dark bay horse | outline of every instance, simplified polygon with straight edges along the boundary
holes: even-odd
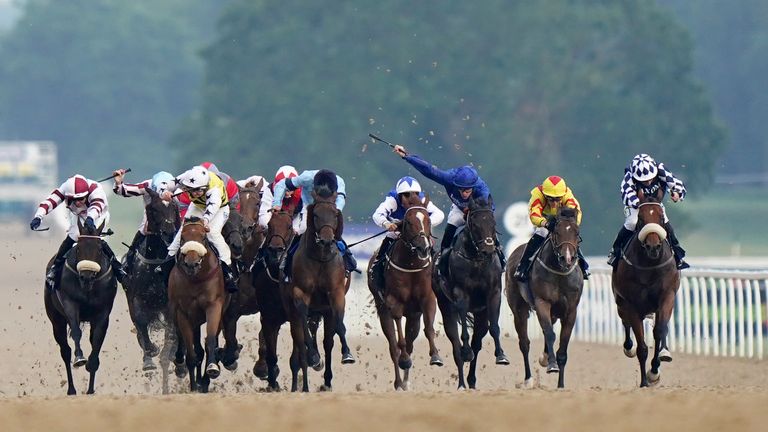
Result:
[[[75,246],[68,251],[58,290],[53,290],[47,286],[44,290],[44,302],[47,315],[52,325],[55,339],[60,348],[60,353],[65,365],[68,385],[67,394],[72,395],[76,394],[70,365],[72,353],[67,340],[67,327],[75,345],[75,358],[73,366],[77,368],[85,365],[90,376],[87,394],[94,394],[95,376],[100,364],[99,356],[106,334],[109,323],[109,317],[117,291],[117,281],[112,269],[110,260],[103,251],[102,239],[103,223],[95,231],[84,228],[78,218],[79,237]],[[80,326],[81,322],[90,322],[90,341],[92,349],[87,361],[84,356],[80,344],[82,333]],[[52,258],[45,271],[52,265]]]
[[[181,229],[181,245],[175,266],[171,272],[168,285],[168,292],[170,311],[183,342],[178,344],[175,361],[176,365],[182,364],[186,352],[186,364],[189,374],[191,391],[207,392],[210,380],[218,377],[220,373],[217,358],[218,335],[221,329],[221,319],[227,298],[225,293],[223,275],[219,261],[208,241],[202,220],[193,217],[185,221]],[[206,327],[205,350],[201,344],[201,335],[200,326],[205,323]],[[206,362],[205,374],[202,367],[204,353]]]
[[[152,189],[146,190],[152,200],[145,206],[146,218],[146,234],[143,241],[137,247],[134,264],[124,284],[130,316],[136,328],[138,342],[143,352],[143,370],[147,371],[157,369],[152,359],[159,353],[159,349],[150,339],[149,330],[151,325],[162,323],[166,329],[165,336],[166,344],[170,343],[169,337],[174,335],[173,324],[167,314],[168,301],[166,280],[158,268],[163,264],[174,258],[168,256],[167,249],[181,223],[178,206],[175,201],[165,201]]]
[[[640,386],[645,387],[660,381],[660,354],[665,347],[669,321],[675,304],[675,296],[680,284],[680,271],[677,270],[672,249],[666,239],[667,234],[663,227],[664,221],[664,210],[657,198],[638,195],[640,200],[636,233],[624,250],[620,261],[612,272],[612,285],[619,315],[625,328],[624,352],[629,357],[634,356],[630,331],[631,326],[637,342],[636,354],[640,365]],[[643,320],[648,314],[655,314],[655,324],[653,329],[654,343],[654,353],[650,370],[646,375],[646,362],[648,354],[648,348],[645,342]]]
[[[239,291],[233,294],[223,316],[223,329],[225,344],[221,358],[223,366],[229,370],[235,370],[238,366],[237,362],[242,345],[237,342],[237,321],[242,316],[258,313],[260,309],[256,296],[256,290],[252,283],[251,269],[264,239],[264,232],[258,223],[259,210],[261,203],[261,195],[260,195],[263,180],[254,187],[248,187],[240,188],[239,195],[240,199],[239,216],[241,220],[240,231],[242,236],[243,248],[241,258],[244,270],[240,275],[238,282]],[[260,331],[259,358],[256,369],[263,370],[266,374],[266,364],[264,359],[263,338]]]
[[[576,318],[577,309],[583,289],[583,276],[578,261],[579,228],[575,210],[568,208],[561,208],[552,232],[542,246],[531,268],[531,275],[528,283],[519,282],[509,271],[506,275],[507,301],[514,315],[514,321],[519,340],[520,351],[523,355],[525,374],[524,386],[532,387],[531,371],[528,357],[530,345],[527,326],[531,308],[535,311],[544,334],[545,342],[544,353],[539,363],[547,367],[547,373],[558,373],[558,388],[564,388],[564,372],[567,360],[567,349]],[[521,245],[513,251],[509,258],[510,268],[515,268],[522,257],[526,245]],[[554,346],[555,336],[553,325],[559,318],[562,322],[559,347],[555,355]]]
[[[276,380],[279,373],[277,362],[277,342],[280,328],[288,319],[281,296],[280,285],[283,278],[280,265],[294,237],[294,232],[292,224],[293,214],[293,209],[284,208],[280,211],[273,212],[268,224],[260,260],[254,265],[253,274],[253,284],[257,300],[261,308],[260,320],[262,324],[259,350],[265,349],[264,357],[266,361],[266,376],[269,390],[275,391],[280,390]],[[258,363],[254,367],[254,374],[259,375],[257,369]]]
[[[496,364],[507,365],[509,361],[500,345],[500,329],[498,324],[501,300],[501,279],[502,267],[496,251],[496,224],[492,207],[492,201],[470,199],[465,228],[457,236],[448,263],[449,273],[442,277],[437,271],[433,271],[433,288],[436,292],[438,304],[442,315],[446,334],[452,344],[454,360],[458,369],[458,389],[465,388],[463,362],[471,362],[467,381],[471,389],[476,387],[476,372],[477,356],[482,346],[482,339],[489,330],[494,341],[495,347]],[[474,328],[471,345],[469,345],[469,333],[468,328],[471,324]],[[461,324],[461,336],[457,329]]]
[[[307,366],[308,368],[307,343],[313,339],[308,321],[311,315],[318,313],[322,315],[324,324],[324,344],[325,357],[324,390],[331,390],[332,373],[331,364],[334,333],[338,334],[342,347],[342,364],[355,363],[346,340],[346,328],[344,324],[345,294],[349,287],[349,280],[345,275],[344,263],[337,246],[343,227],[343,216],[335,206],[336,192],[329,196],[323,197],[315,193],[315,202],[309,205],[307,211],[307,229],[301,240],[293,258],[292,277],[282,288],[284,304],[290,320],[293,343],[293,349],[290,362],[292,373],[292,391],[298,390],[298,370],[302,369],[303,377],[302,391],[309,392]]]
[[[435,342],[434,322],[436,311],[436,298],[432,288],[432,270],[433,266],[430,216],[427,210],[429,197],[423,204],[419,194],[410,194],[400,228],[400,235],[386,256],[383,270],[385,283],[381,292],[370,272],[368,278],[368,286],[374,298],[377,311],[383,331],[389,343],[389,350],[395,372],[394,386],[396,390],[407,390],[409,386],[409,372],[412,365],[411,355],[414,341],[418,335],[422,313],[424,321],[424,333],[428,340],[430,349],[430,365],[442,366],[443,362],[439,355]],[[401,321],[404,316],[406,320],[404,335]],[[370,268],[375,258],[375,253],[368,264]],[[404,378],[401,379],[399,368],[404,370]]]

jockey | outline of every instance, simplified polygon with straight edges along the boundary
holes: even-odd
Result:
[[[514,277],[521,282],[527,282],[533,259],[554,226],[554,219],[557,215],[560,208],[573,208],[576,212],[576,222],[580,226],[582,215],[579,203],[562,178],[557,176],[549,176],[541,184],[531,190],[531,197],[529,203],[529,219],[536,228],[533,235],[527,244],[522,257],[514,273]],[[581,249],[577,248],[579,263],[585,280],[589,277],[589,266],[582,254]]]
[[[297,177],[298,173],[294,166],[286,165],[279,168],[276,173],[273,182],[263,187],[261,206],[259,212],[259,225],[266,229],[272,214],[274,195],[274,189],[276,185],[285,179]],[[303,232],[306,228],[306,222],[302,216],[303,212],[302,189],[300,187],[295,190],[285,189],[281,208],[293,207],[293,228],[295,233]]]
[[[176,181],[179,186],[173,185],[162,195],[163,199],[168,200],[172,199],[172,193],[178,186],[189,195],[191,204],[185,216],[185,220],[195,217],[200,218],[208,232],[207,237],[218,252],[226,286],[228,292],[237,292],[236,278],[232,270],[231,251],[223,236],[221,231],[229,216],[228,198],[225,189],[225,182],[214,173],[200,166],[195,166],[178,177]],[[182,229],[179,229],[172,243],[168,248],[168,256],[175,256],[180,247]]]
[[[638,211],[639,199],[636,192],[641,191],[646,196],[655,196],[661,201],[668,191],[673,202],[682,201],[686,194],[686,189],[683,183],[664,167],[663,163],[658,163],[650,156],[646,154],[638,154],[633,159],[630,165],[625,170],[620,189],[625,210],[626,219],[615,240],[607,262],[615,268],[622,254],[623,248],[632,237],[638,220]],[[664,228],[673,251],[678,270],[690,267],[684,260],[685,250],[681,247],[667,216],[664,211]]]
[[[469,211],[469,198],[491,200],[491,195],[488,186],[479,176],[476,170],[468,165],[448,170],[442,170],[430,164],[416,155],[409,154],[403,146],[396,145],[393,151],[403,158],[423,175],[445,187],[447,193],[452,203],[448,216],[447,225],[441,243],[440,258],[437,267],[441,274],[446,274],[444,266],[449,262],[446,258],[454,236],[459,226],[464,225],[466,216]],[[496,240],[496,249],[503,270],[506,263],[506,259],[497,239]]]
[[[299,237],[306,231],[307,206],[314,203],[313,191],[317,189],[324,194],[330,191],[329,196],[336,192],[336,207],[341,213],[346,203],[345,182],[341,177],[329,170],[305,170],[299,176],[286,178],[274,184],[273,210],[280,211],[287,191],[297,191],[301,188],[301,200],[304,204],[300,214],[301,222],[296,236],[288,252],[285,263],[286,277],[289,277],[291,259],[293,253],[298,246]],[[343,218],[339,218],[341,224],[337,230],[337,243],[339,250],[342,254],[347,272],[356,271],[356,261],[342,238],[343,228]]]
[[[113,193],[125,197],[130,197],[143,196],[144,206],[148,205],[152,201],[146,190],[150,188],[159,194],[163,194],[170,186],[175,184],[173,175],[167,172],[163,171],[158,172],[151,178],[136,184],[124,183],[123,179],[125,172],[124,168],[113,171],[114,179]],[[132,268],[136,250],[146,236],[146,228],[147,218],[146,211],[144,208],[142,221],[134,237],[126,255],[125,272],[130,273]]]
[[[55,288],[58,282],[67,253],[77,241],[80,234],[79,231],[78,222],[82,223],[84,227],[94,231],[103,223],[108,225],[110,217],[106,195],[100,184],[81,175],[77,174],[68,179],[58,188],[53,191],[45,200],[40,203],[30,224],[30,229],[35,230],[40,226],[43,217],[50,213],[60,204],[64,202],[70,212],[70,224],[66,237],[59,247],[51,267],[46,275],[47,285],[51,288]],[[103,251],[110,260],[112,268],[117,278],[121,283],[126,275],[114,253],[106,242],[102,241]]]
[[[237,209],[239,205],[239,190],[237,182],[234,181],[232,177],[218,169],[216,165],[211,162],[204,162],[199,165],[200,166],[207,169],[215,174],[224,182],[227,198],[231,206]],[[187,210],[189,208],[191,201],[188,194],[184,194],[177,196],[177,198],[179,204],[181,217],[184,218]]]
[[[424,197],[421,186],[415,178],[406,176],[398,180],[394,189],[389,192],[382,203],[378,206],[372,217],[375,224],[389,231],[383,240],[369,271],[373,276],[375,283],[382,289],[384,285],[382,259],[400,235],[399,228],[401,228],[400,223],[404,217],[406,210],[403,204],[403,200],[408,198],[411,193],[418,194],[423,203]],[[445,213],[430,201],[426,208],[429,214],[432,228],[438,225],[445,219]]]

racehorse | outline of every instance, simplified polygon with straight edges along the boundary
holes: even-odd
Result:
[[[238,366],[237,362],[242,345],[237,342],[237,320],[242,316],[258,313],[260,309],[256,296],[256,290],[252,283],[251,269],[264,239],[264,232],[258,224],[258,218],[261,201],[260,192],[263,180],[255,187],[248,187],[240,188],[239,194],[240,200],[238,216],[241,220],[240,225],[240,232],[243,246],[241,258],[244,270],[240,275],[238,282],[238,292],[233,294],[223,316],[223,329],[225,344],[221,355],[222,365],[229,370],[235,370]],[[255,368],[266,372],[266,364],[264,358],[263,338],[260,331],[259,344],[259,359]]]
[[[539,251],[531,268],[531,275],[528,283],[519,282],[510,272],[506,274],[507,300],[513,314],[520,350],[523,355],[525,374],[524,386],[532,387],[531,371],[528,357],[530,345],[527,326],[531,308],[535,311],[545,337],[545,350],[538,363],[547,367],[547,373],[558,373],[558,388],[564,388],[564,372],[567,359],[567,349],[576,318],[577,309],[583,289],[583,276],[578,267],[578,246],[580,239],[575,210],[570,208],[560,208],[553,230]],[[513,251],[508,261],[513,269],[517,266],[523,254],[526,245],[521,245]],[[554,346],[555,336],[553,325],[559,318],[562,322],[559,347],[555,355]]]
[[[72,365],[77,368],[85,365],[90,376],[87,394],[94,394],[95,376],[100,364],[99,356],[106,334],[109,322],[109,317],[117,291],[117,281],[111,266],[110,260],[104,252],[102,242],[103,223],[95,230],[85,228],[78,218],[79,237],[75,246],[67,252],[65,264],[57,291],[46,285],[44,292],[44,300],[47,316],[51,322],[55,339],[60,348],[60,353],[65,365],[68,385],[67,395],[76,395],[70,364],[72,353],[67,340],[67,326],[75,345],[75,359]],[[86,361],[80,345],[82,334],[80,326],[81,322],[90,322],[90,340],[92,351]],[[45,271],[52,265],[52,258]]]
[[[218,377],[220,373],[217,358],[218,337],[221,327],[221,317],[228,297],[225,295],[223,275],[218,258],[209,244],[203,222],[199,218],[193,217],[185,221],[181,229],[181,247],[169,279],[168,292],[170,311],[184,344],[178,343],[175,361],[177,366],[183,363],[186,351],[186,364],[189,374],[191,391],[207,392],[210,380]],[[205,350],[200,344],[201,336],[200,326],[206,322]],[[205,374],[202,373],[203,353],[206,361]]]
[[[292,373],[292,391],[298,391],[298,370],[302,369],[303,377],[302,391],[308,392],[308,368],[307,345],[312,339],[308,320],[313,313],[322,313],[324,325],[324,336],[325,366],[323,390],[331,390],[332,373],[331,364],[334,333],[338,334],[342,347],[342,364],[355,363],[346,340],[346,328],[344,324],[345,294],[349,287],[349,280],[346,276],[343,261],[337,246],[343,227],[343,216],[335,206],[336,192],[328,194],[320,192],[317,187],[314,192],[315,202],[307,207],[307,228],[294,255],[292,269],[293,276],[289,282],[283,284],[282,292],[284,304],[290,320],[293,343],[293,349],[290,362]]]
[[[138,245],[134,259],[134,264],[124,286],[130,315],[137,332],[137,340],[143,352],[143,370],[147,371],[157,369],[152,359],[159,353],[159,349],[151,340],[149,334],[150,325],[161,322],[161,315],[165,318],[165,342],[169,343],[169,336],[173,335],[173,324],[169,319],[167,314],[168,298],[165,278],[157,269],[164,263],[174,258],[167,255],[167,249],[181,223],[178,206],[175,201],[164,201],[153,189],[145,189],[152,200],[145,206],[146,218],[146,234],[143,241]]]
[[[657,197],[645,196],[639,192],[638,220],[635,234],[622,253],[621,260],[614,269],[612,275],[612,285],[618,312],[625,329],[624,353],[629,357],[637,355],[640,368],[640,386],[645,387],[660,382],[660,364],[662,360],[668,361],[672,358],[660,355],[665,352],[669,321],[674,308],[675,296],[680,284],[680,272],[676,267],[673,251],[666,239],[667,234],[664,228],[664,209]],[[654,350],[650,371],[646,374],[646,362],[648,354],[648,348],[645,342],[643,320],[648,314],[655,314],[655,323],[653,328]],[[637,343],[637,348],[635,353],[630,333],[630,325],[634,333]]]
[[[496,251],[496,224],[494,216],[492,200],[475,200],[470,198],[465,228],[455,237],[453,249],[448,259],[448,275],[441,275],[437,270],[433,270],[433,288],[436,292],[438,304],[442,315],[446,334],[452,344],[454,361],[458,369],[459,389],[465,389],[463,366],[464,362],[471,362],[467,381],[471,389],[475,388],[477,356],[482,346],[482,339],[489,330],[494,341],[495,347],[496,364],[507,365],[509,361],[500,345],[500,329],[498,323],[501,299],[501,279],[502,267]],[[468,328],[471,322],[474,328],[470,349]],[[461,324],[461,339],[459,339],[458,324]]]
[[[432,288],[431,276],[433,266],[430,216],[427,210],[429,198],[423,203],[418,194],[414,193],[409,196],[400,229],[400,235],[384,258],[384,286],[379,288],[371,272],[368,278],[368,286],[374,298],[382,329],[389,344],[389,350],[395,372],[394,386],[396,390],[407,390],[409,386],[409,372],[412,365],[411,355],[413,351],[413,343],[418,335],[422,313],[425,327],[424,332],[428,340],[430,349],[430,365],[442,366],[443,362],[435,345],[434,321],[436,312],[436,298]],[[406,317],[405,333],[404,337],[401,320]],[[368,264],[370,269],[375,258],[375,253]],[[401,379],[399,368],[404,370],[404,378]]]

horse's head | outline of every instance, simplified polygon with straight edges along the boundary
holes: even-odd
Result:
[[[469,209],[466,218],[466,229],[473,247],[481,254],[488,256],[495,253],[496,245],[496,224],[494,216],[492,199],[489,196],[489,200],[481,199],[476,200],[470,197],[469,204]]]
[[[75,249],[76,259],[76,266],[81,286],[85,289],[90,289],[97,275],[101,272],[102,268],[101,264],[105,255],[103,249],[101,234],[105,226],[105,222],[95,229],[85,227],[78,218],[79,235]]]
[[[664,209],[659,201],[654,197],[645,197],[641,201],[638,207],[638,222],[636,228],[638,239],[641,243],[648,258],[657,259],[661,256],[663,243],[666,238],[667,233],[663,226],[664,222]]]
[[[334,192],[328,196],[315,195],[316,201],[307,207],[307,232],[313,233],[315,243],[327,251],[335,251],[337,234],[342,226],[343,221],[341,213],[335,206],[336,193]]]
[[[431,223],[427,207],[429,203],[429,197],[425,197],[424,203],[418,193],[414,192],[407,192],[399,195],[403,196],[403,204],[406,210],[403,219],[401,230],[400,239],[404,241],[411,251],[416,253],[417,257],[422,260],[429,260],[431,249]]]
[[[263,248],[263,252],[266,265],[274,270],[278,268],[281,261],[291,243],[294,233],[292,222],[292,216],[293,212],[289,209],[284,209],[280,211],[273,212],[267,227],[266,236]]]
[[[580,239],[579,234],[579,227],[577,223],[577,217],[576,210],[571,208],[561,208],[558,213],[557,219],[551,237],[552,246],[555,254],[561,267],[565,268],[571,266],[577,256],[577,250]]]
[[[150,197],[150,202],[145,206],[145,210],[147,218],[146,227],[147,234],[156,234],[165,239],[171,239],[175,234],[181,223],[178,206],[175,200],[167,201],[160,198],[159,194],[149,187],[146,191]]]
[[[207,246],[208,242],[204,225],[201,219],[194,217],[185,221],[181,229],[181,244],[180,249],[181,259],[177,260],[183,271],[192,277],[199,272],[202,267],[203,260],[209,252]]]
[[[258,229],[258,221],[259,209],[261,205],[261,197],[260,192],[263,182],[263,178],[256,187],[248,186],[241,188],[239,192],[240,200],[240,214],[242,218],[242,223],[241,230],[244,242],[250,239]]]

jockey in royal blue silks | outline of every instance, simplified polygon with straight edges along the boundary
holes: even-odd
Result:
[[[490,191],[487,185],[479,176],[476,170],[469,166],[463,166],[447,170],[442,170],[415,155],[409,154],[403,146],[395,145],[393,151],[399,155],[426,177],[445,187],[447,193],[452,203],[448,216],[446,228],[441,243],[440,257],[437,267],[441,274],[446,274],[447,256],[454,236],[459,226],[465,225],[466,216],[469,211],[469,198],[492,201]],[[496,238],[497,251],[503,270],[506,263],[505,255]]]
[[[284,270],[286,278],[290,278],[290,266],[293,254],[298,247],[300,237],[306,229],[307,207],[314,202],[313,192],[317,193],[324,197],[328,197],[336,193],[335,207],[341,212],[345,206],[346,200],[345,183],[343,179],[330,170],[322,169],[320,170],[305,170],[299,176],[283,179],[274,185],[273,210],[280,211],[286,191],[294,191],[300,188],[303,205],[300,228],[289,249],[284,262]],[[343,218],[339,218],[342,224],[337,231],[337,245],[343,256],[346,272],[357,271],[357,262],[341,237],[343,230]]]

